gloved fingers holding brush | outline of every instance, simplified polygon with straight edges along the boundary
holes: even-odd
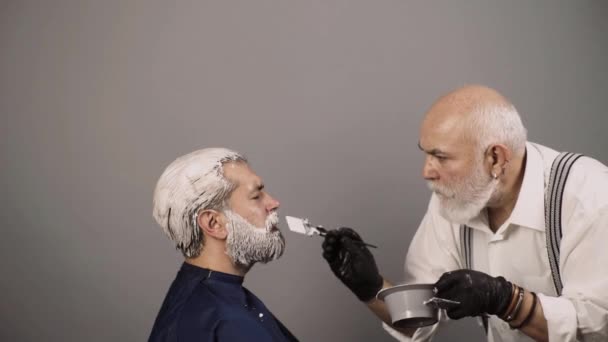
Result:
[[[383,285],[383,279],[378,270],[374,257],[361,238],[352,228],[343,227],[336,230],[331,230],[327,232],[322,246],[323,250],[323,256],[327,261],[333,273],[362,301],[366,302],[374,298]]]

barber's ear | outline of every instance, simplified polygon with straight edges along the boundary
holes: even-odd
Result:
[[[496,144],[489,147],[486,153],[486,158],[490,163],[490,172],[494,178],[498,178],[504,175],[507,166],[512,155],[511,150],[506,146],[502,144]]]
[[[197,223],[199,228],[203,231],[205,235],[213,237],[220,240],[223,240],[227,238],[227,231],[225,227],[225,217],[219,211],[213,210],[208,209],[199,211],[197,218]]]

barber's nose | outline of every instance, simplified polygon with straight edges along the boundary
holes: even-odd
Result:
[[[433,166],[433,164],[432,159],[431,161],[432,156],[426,156],[425,159],[422,172],[423,178],[426,180],[434,180],[438,178],[438,174],[436,170]]]
[[[267,208],[269,212],[278,209],[280,205],[280,202],[270,195],[268,195],[269,200]]]

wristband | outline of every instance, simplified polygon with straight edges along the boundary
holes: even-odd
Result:
[[[509,313],[505,319],[505,321],[509,322],[513,321],[518,314],[522,304],[524,297],[525,292],[523,288],[519,287],[519,295],[515,307],[511,313]]]
[[[513,329],[520,329],[522,328],[529,323],[534,315],[535,310],[537,303],[537,297],[535,293],[531,291],[531,293],[533,297],[533,302],[531,308],[529,312],[524,319],[519,325],[514,326],[510,326],[512,330]]]
[[[513,284],[512,285],[512,293],[511,298],[508,305],[505,309],[503,313],[499,315],[500,318],[504,320],[513,310],[517,301],[520,289],[517,285]]]

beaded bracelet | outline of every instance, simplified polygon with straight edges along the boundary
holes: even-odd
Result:
[[[524,319],[519,325],[515,326],[510,326],[511,329],[520,329],[522,328],[529,323],[534,315],[536,304],[537,306],[537,297],[535,293],[531,291],[531,293],[533,297],[533,302],[530,310]]]

